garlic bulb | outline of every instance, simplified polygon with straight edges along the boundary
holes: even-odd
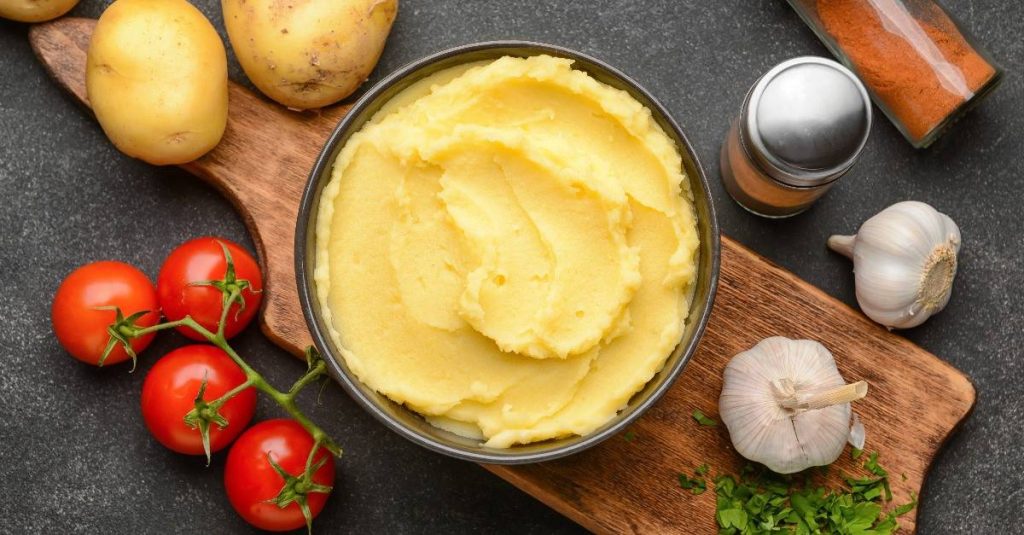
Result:
[[[949,300],[957,267],[957,256],[961,242],[961,234],[956,224],[947,216],[922,202],[908,201],[892,205],[866,221],[855,236],[831,236],[828,241],[829,248],[853,259],[857,300],[863,312],[871,319],[889,328],[908,328],[917,326],[945,307]]]
[[[724,384],[719,403],[720,416],[727,427],[735,449],[746,458],[763,464],[773,471],[782,474],[794,473],[810,467],[830,464],[838,458],[851,435],[851,402],[867,395],[867,384],[863,381],[846,385],[831,354],[821,343],[809,340],[792,340],[781,337],[770,337],[734,357],[724,371]]]

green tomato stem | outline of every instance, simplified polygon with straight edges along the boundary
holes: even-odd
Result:
[[[328,436],[323,430],[309,419],[299,408],[294,399],[299,391],[292,391],[284,393],[271,386],[260,374],[253,369],[229,346],[221,333],[214,335],[206,331],[204,335],[210,343],[225,351],[247,376],[247,380],[253,387],[269,396],[273,399],[313,437],[315,441],[321,441],[328,450],[336,456],[341,456],[341,450]],[[297,384],[302,382],[311,374],[307,373]]]
[[[223,337],[226,325],[227,316],[234,301],[240,298],[240,291],[233,289],[230,294],[225,295],[222,305],[222,310],[218,325],[217,336]]]
[[[313,460],[316,453],[321,445],[320,441],[315,440],[307,459],[306,465],[305,472],[312,481],[312,470]]]
[[[135,330],[131,335],[131,337],[138,337],[153,333],[160,331],[172,329],[183,326],[190,326],[194,325],[203,331],[207,334],[212,334],[197,323],[189,317],[187,317],[180,320],[170,321]],[[191,324],[185,321],[188,319]]]
[[[252,382],[247,376],[247,380],[221,396],[215,400],[209,403],[210,408],[215,411],[219,410],[225,403],[238,395],[243,391],[253,386]]]
[[[319,378],[326,370],[326,364],[322,361],[318,361],[301,377],[297,380],[289,390],[288,395],[294,396],[305,387]]]

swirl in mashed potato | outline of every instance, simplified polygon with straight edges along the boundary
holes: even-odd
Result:
[[[483,439],[487,446],[501,448],[570,435],[585,435],[604,425],[660,370],[681,337],[695,275],[698,240],[690,192],[677,149],[646,108],[625,92],[612,88],[571,67],[571,61],[542,55],[525,59],[509,57],[442,72],[405,90],[346,142],[322,196],[316,232],[318,298],[334,342],[352,372],[369,387],[418,412],[439,427]]]

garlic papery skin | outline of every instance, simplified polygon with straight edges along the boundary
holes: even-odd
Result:
[[[854,263],[856,294],[861,310],[871,319],[889,328],[909,328],[917,326],[945,307],[950,298],[957,267],[957,257],[961,243],[961,232],[953,220],[924,202],[906,201],[892,205],[866,221],[855,236],[831,236],[827,242],[830,248],[852,259]]]
[[[852,411],[849,403],[866,396],[867,384],[862,381],[847,385],[839,372],[832,355],[822,344],[809,340],[793,340],[782,337],[770,337],[732,358],[725,369],[723,389],[719,401],[719,412],[737,452],[749,460],[761,463],[773,471],[782,474],[795,473],[810,467],[828,465],[838,458],[850,436]]]

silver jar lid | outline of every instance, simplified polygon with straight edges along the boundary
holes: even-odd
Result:
[[[813,187],[828,183],[840,177],[854,164],[866,143],[872,120],[870,99],[864,86],[852,72],[836,62],[820,57],[804,56],[785,61],[768,71],[751,89],[743,104],[741,138],[745,149],[767,174],[785,184],[800,187]]]

